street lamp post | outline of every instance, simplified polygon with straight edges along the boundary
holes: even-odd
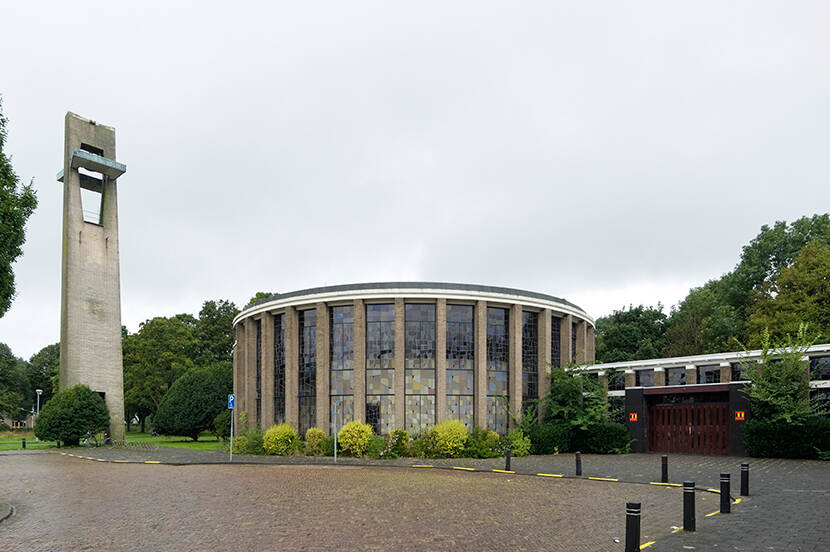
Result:
[[[35,391],[37,396],[37,408],[36,412],[37,412],[36,416],[39,415],[39,405],[40,397],[44,390],[40,389],[36,389]],[[36,435],[36,442],[38,442],[38,439]]]

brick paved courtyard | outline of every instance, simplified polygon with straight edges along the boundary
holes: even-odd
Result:
[[[182,466],[103,463],[47,453],[2,456],[4,472],[3,496],[15,507],[15,514],[0,524],[0,550],[301,550],[621,550],[624,533],[624,504],[627,499],[642,500],[644,509],[652,513],[643,521],[643,539],[667,535],[680,514],[679,493],[676,489],[585,480],[533,478],[504,474],[401,468],[251,465]]]
[[[685,455],[670,455],[670,481],[694,480],[699,488],[717,487],[720,471],[732,473],[733,496],[737,496],[740,462],[751,463],[751,496],[742,500],[729,515],[705,516],[718,510],[719,496],[697,492],[697,533],[671,532],[682,520],[680,489],[648,485],[659,478],[660,455],[583,456],[584,477],[617,477],[624,483],[573,479],[573,455],[537,456],[513,459],[513,467],[520,475],[498,474],[489,471],[504,467],[504,459],[412,460],[377,461],[342,458],[335,468],[329,458],[235,456],[233,467],[222,452],[158,448],[154,450],[108,449],[70,449],[63,452],[0,452],[4,477],[0,497],[16,506],[15,515],[0,523],[0,550],[117,549],[326,550],[623,550],[625,500],[640,500],[643,504],[642,543],[656,541],[647,550],[830,551],[826,520],[830,512],[830,462]],[[439,467],[463,466],[490,473],[412,468],[411,464],[423,462]],[[541,478],[534,473],[565,473],[565,478]],[[96,497],[95,488],[105,491]]]

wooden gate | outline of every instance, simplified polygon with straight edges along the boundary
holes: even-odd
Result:
[[[650,451],[655,452],[715,454],[728,454],[729,436],[728,403],[706,403],[690,405],[656,405],[651,407],[649,413],[649,437]]]

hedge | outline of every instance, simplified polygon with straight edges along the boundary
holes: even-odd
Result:
[[[789,423],[785,421],[774,422],[758,419],[752,419],[745,425],[745,436],[744,443],[747,454],[754,457],[768,457],[814,459],[819,458],[830,451],[830,419],[815,416],[802,423]]]

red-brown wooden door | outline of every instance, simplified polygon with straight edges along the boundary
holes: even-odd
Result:
[[[649,413],[649,443],[651,452],[715,454],[728,454],[729,436],[728,403],[707,403],[691,405],[656,405],[651,407]]]

